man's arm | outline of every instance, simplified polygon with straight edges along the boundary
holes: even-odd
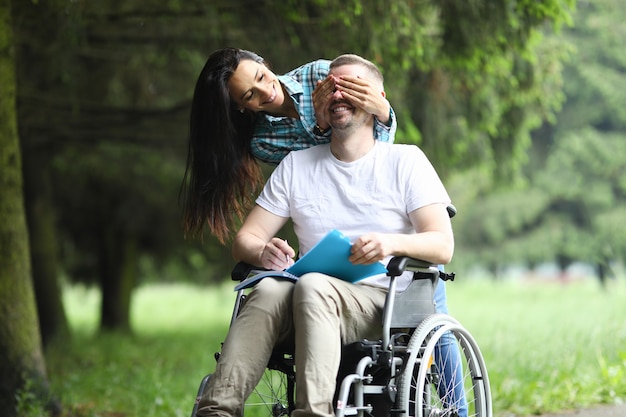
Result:
[[[388,256],[407,256],[438,264],[446,264],[451,261],[454,249],[454,239],[450,219],[444,203],[438,203],[421,207],[408,214],[417,234],[400,234],[368,233],[355,240],[352,247],[350,260],[356,264],[368,264],[382,260]]]
[[[278,270],[283,270],[290,266],[294,263],[295,251],[289,246],[287,242],[274,236],[285,225],[288,219],[274,214],[257,205],[255,205],[235,237],[232,248],[233,257],[238,261],[243,261],[247,263],[269,269]]]

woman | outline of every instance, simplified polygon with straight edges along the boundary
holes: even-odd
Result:
[[[206,223],[214,235],[224,244],[255,199],[263,183],[263,178],[257,159],[276,166],[288,152],[330,142],[328,124],[322,117],[322,108],[335,89],[339,89],[347,101],[356,103],[376,116],[375,137],[380,140],[393,142],[396,126],[394,113],[383,93],[366,80],[358,78],[339,79],[328,77],[329,60],[317,60],[301,66],[282,76],[276,76],[262,58],[253,52],[232,48],[216,50],[210,55],[196,83],[192,104],[187,165],[181,189],[184,201],[184,228],[186,236],[201,237]]]

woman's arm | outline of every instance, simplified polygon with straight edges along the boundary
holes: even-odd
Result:
[[[376,117],[375,121],[374,132],[375,139],[385,142],[393,143],[395,140],[395,135],[397,128],[397,122],[395,113],[390,105],[389,110],[389,117],[388,122],[384,123]]]

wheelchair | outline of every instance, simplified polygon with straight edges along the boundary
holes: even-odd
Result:
[[[478,345],[470,333],[454,318],[446,314],[436,313],[433,296],[438,280],[454,280],[454,273],[446,273],[423,261],[405,257],[394,257],[387,266],[390,283],[383,313],[381,340],[362,340],[343,347],[335,397],[335,416],[410,417],[492,417],[492,402],[487,369]],[[288,417],[295,406],[295,374],[293,353],[274,350],[264,375],[246,402],[244,410],[246,417]],[[413,271],[414,278],[406,291],[396,293],[396,278],[405,271]],[[239,262],[232,272],[232,279],[238,281],[245,279],[253,267]],[[246,300],[246,289],[237,292],[231,323]],[[198,403],[210,378],[210,373],[201,382],[191,416],[196,417]]]

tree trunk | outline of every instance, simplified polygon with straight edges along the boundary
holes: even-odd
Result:
[[[4,90],[0,97],[0,297],[0,378],[0,409],[5,417],[17,416],[17,397],[27,388],[37,394],[47,393],[47,377],[39,332],[31,274],[28,238],[24,209],[22,183],[21,159],[17,131],[15,99],[16,99],[15,65],[10,13],[10,0],[0,0],[0,84]]]
[[[53,187],[49,166],[55,151],[55,139],[34,130],[28,121],[33,117],[44,117],[48,123],[53,119],[49,108],[42,105],[50,95],[55,84],[54,72],[44,62],[50,63],[59,58],[54,45],[64,25],[58,17],[66,6],[61,2],[28,2],[14,2],[12,11],[15,36],[16,59],[18,91],[22,97],[18,102],[18,115],[19,135],[22,148],[24,191],[24,200],[30,242],[31,264],[38,316],[40,324],[42,342],[45,346],[54,336],[65,337],[69,335],[69,328],[62,301],[61,287],[58,276],[58,251],[59,243],[56,233],[56,222],[52,199]],[[29,105],[24,104],[24,97],[29,95],[28,91],[36,91],[37,100],[28,100]]]
[[[29,234],[30,239],[31,263],[38,315],[43,345],[46,346],[50,340],[56,337],[68,337],[70,333],[62,298],[62,291],[58,276],[58,265],[57,250],[59,241],[56,234],[56,223],[54,207],[52,200],[52,188],[48,166],[49,156],[35,149],[31,149],[23,155],[24,167],[24,185],[25,203]]]
[[[104,235],[100,240],[101,245],[100,256],[100,285],[102,293],[101,313],[100,330],[117,330],[127,332],[131,332],[130,317],[131,296],[136,283],[137,266],[137,243],[136,239],[114,230],[109,229],[104,231]]]

